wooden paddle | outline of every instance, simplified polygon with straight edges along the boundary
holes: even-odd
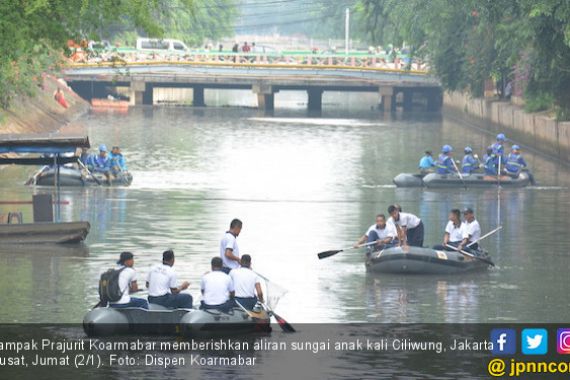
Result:
[[[456,247],[449,244],[446,244],[445,246],[455,251],[459,252],[464,255],[468,257],[476,259],[486,263],[494,267],[496,265],[489,259],[483,258],[470,253],[463,250],[460,250]]]
[[[360,248],[362,247],[371,245],[376,244],[376,240],[372,242],[366,243],[358,245],[354,247],[345,248],[337,250],[333,250],[325,251],[318,253],[318,257],[319,259],[323,259],[337,254],[343,251],[347,250]]]
[[[289,333],[296,332],[296,330],[283,318],[277,314],[270,308],[266,304],[262,303],[261,303],[263,306],[267,311],[269,315],[274,317],[280,326],[283,331],[284,332]]]
[[[80,159],[78,159],[78,163],[85,171],[86,169],[87,174],[91,176],[96,183],[100,186],[102,185],[101,183],[91,172],[83,163]]]

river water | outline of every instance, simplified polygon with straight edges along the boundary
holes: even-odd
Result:
[[[391,180],[397,173],[414,171],[424,149],[436,151],[443,143],[452,144],[458,154],[469,144],[482,156],[483,148],[494,140],[494,136],[454,117],[416,113],[385,118],[371,108],[374,97],[332,94],[326,98],[321,117],[308,117],[301,97],[277,98],[275,115],[268,117],[251,108],[208,107],[200,109],[185,107],[134,108],[126,114],[91,113],[81,120],[95,148],[99,143],[122,146],[135,180],[130,188],[64,189],[61,198],[71,204],[61,206],[62,221],[87,220],[93,226],[84,247],[0,249],[0,322],[80,322],[86,311],[97,302],[97,282],[101,272],[113,266],[121,251],[133,250],[141,286],[151,265],[160,262],[163,249],[174,248],[179,279],[191,281],[190,292],[198,299],[200,276],[209,269],[209,260],[218,253],[219,240],[232,218],[240,217],[245,225],[239,238],[240,252],[252,255],[254,269],[289,291],[277,305],[277,311],[291,322],[568,322],[570,301],[567,296],[569,273],[570,176],[568,168],[525,149],[524,155],[535,175],[538,185],[524,189],[450,190],[396,189]],[[324,260],[317,260],[317,252],[351,246],[374,221],[374,216],[395,202],[424,219],[427,245],[441,241],[449,208],[474,207],[484,233],[502,224],[504,229],[484,241],[497,266],[487,272],[458,276],[413,276],[373,275],[365,272],[362,252],[351,249]],[[0,171],[0,200],[30,200],[32,193],[52,190],[26,188],[23,183],[33,172],[32,168],[10,167]],[[25,206],[19,206],[29,222],[31,211]],[[1,214],[18,207],[0,206]],[[237,93],[233,101],[248,103]]]

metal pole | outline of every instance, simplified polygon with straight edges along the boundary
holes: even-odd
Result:
[[[346,8],[345,15],[345,54],[348,55],[349,47],[349,24],[350,12],[349,8]]]

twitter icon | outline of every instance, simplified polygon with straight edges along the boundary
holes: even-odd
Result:
[[[548,350],[548,334],[546,329],[523,329],[521,342],[522,346],[522,353],[528,355],[545,355]]]

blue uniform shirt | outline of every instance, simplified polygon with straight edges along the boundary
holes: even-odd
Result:
[[[510,153],[508,157],[507,158],[505,165],[505,170],[510,174],[518,174],[522,169],[522,168],[527,166],[526,162],[520,154]]]
[[[127,171],[126,160],[122,154],[121,153],[117,154],[110,153],[109,156],[112,162],[112,167],[113,167],[117,166],[120,170],[121,171]]]
[[[462,172],[468,174],[473,172],[478,169],[480,164],[479,160],[475,158],[472,154],[466,154],[463,159],[462,162]]]
[[[502,143],[496,142],[491,146],[493,150],[493,154],[497,156],[501,156],[501,159],[503,162],[504,158],[504,145],[503,147]]]
[[[439,174],[447,174],[455,172],[454,166],[452,160],[452,158],[442,153],[443,154],[440,154],[436,163],[437,170],[435,171]]]
[[[419,168],[422,169],[429,169],[436,165],[435,164],[433,158],[430,156],[426,155],[422,157],[419,163]]]
[[[94,169],[93,170],[97,172],[107,172],[111,170],[111,160],[109,156],[104,157],[104,158],[99,155],[97,155],[93,160],[93,165]]]
[[[484,164],[485,174],[490,175],[497,175],[497,159],[495,155],[494,154],[490,154],[490,155],[486,154],[483,159],[484,160]]]

